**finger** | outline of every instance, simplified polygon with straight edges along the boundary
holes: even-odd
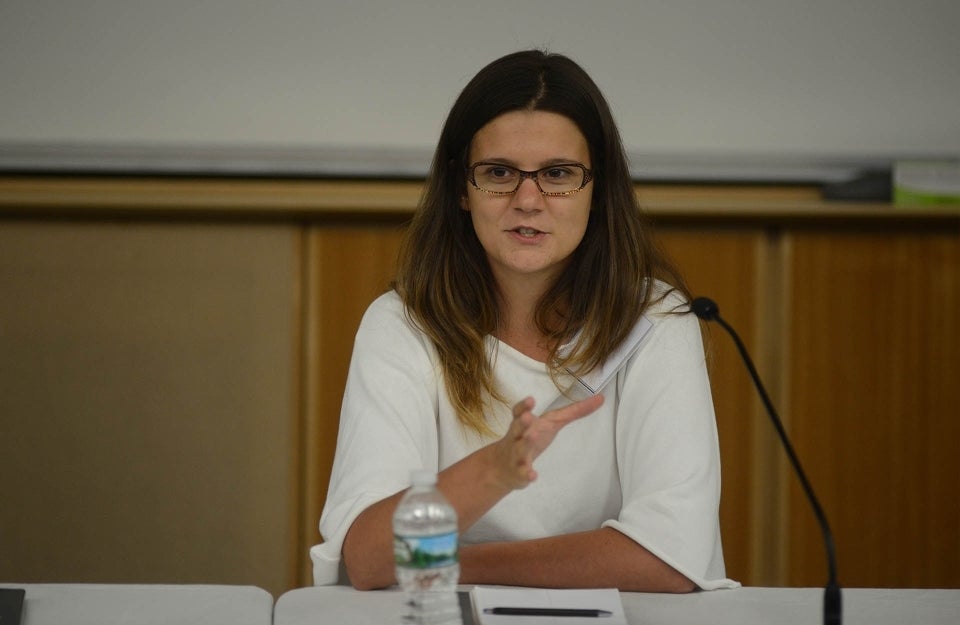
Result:
[[[513,405],[512,412],[514,419],[518,418],[526,412],[531,411],[535,404],[535,400],[529,396]]]
[[[536,419],[531,410],[535,404],[535,400],[529,396],[514,405],[512,409],[513,419],[508,429],[508,436],[518,440],[523,437],[524,433]]]
[[[551,411],[542,416],[562,426],[593,413],[604,403],[604,396],[601,394],[596,394],[584,399],[570,404],[562,408]]]
[[[523,438],[525,432],[529,429],[531,425],[537,421],[537,417],[527,409],[515,415],[513,420],[509,425],[506,433],[504,437],[515,440]]]

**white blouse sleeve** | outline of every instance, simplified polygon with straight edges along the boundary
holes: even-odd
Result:
[[[311,548],[315,585],[338,583],[342,543],[348,530],[358,515],[369,506],[409,486],[410,470],[423,468],[436,471],[438,467],[438,447],[436,422],[438,382],[429,347],[421,334],[413,329],[404,317],[402,303],[394,291],[379,297],[365,313],[357,333],[343,400],[335,458],[325,505],[320,521],[320,530],[324,542]]]
[[[698,319],[693,315],[651,311],[652,328],[618,380],[619,401],[616,430],[616,451],[623,498],[619,518],[603,523],[629,536],[703,589],[739,586],[736,582],[726,579],[719,532],[720,464],[717,430]],[[657,308],[661,311],[670,311],[680,300],[671,295]]]

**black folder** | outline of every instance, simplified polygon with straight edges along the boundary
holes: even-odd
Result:
[[[25,589],[0,588],[0,625],[21,625],[22,611],[25,594]]]

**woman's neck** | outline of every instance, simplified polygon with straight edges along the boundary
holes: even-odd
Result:
[[[529,284],[525,285],[514,283],[506,284],[500,283],[499,288],[500,323],[494,334],[499,340],[525,355],[541,362],[546,362],[553,348],[549,338],[541,331],[536,321],[536,310],[545,290],[534,288]]]

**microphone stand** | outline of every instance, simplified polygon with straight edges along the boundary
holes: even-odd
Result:
[[[699,318],[708,321],[715,321],[730,334],[744,362],[805,493],[820,526],[826,551],[828,567],[828,580],[824,590],[823,621],[824,625],[842,625],[842,599],[841,590],[837,580],[835,550],[834,540],[825,515],[809,481],[789,440],[786,432],[762,383],[750,356],[736,331],[720,317],[718,305],[711,299],[704,297],[693,299],[690,308]]]

